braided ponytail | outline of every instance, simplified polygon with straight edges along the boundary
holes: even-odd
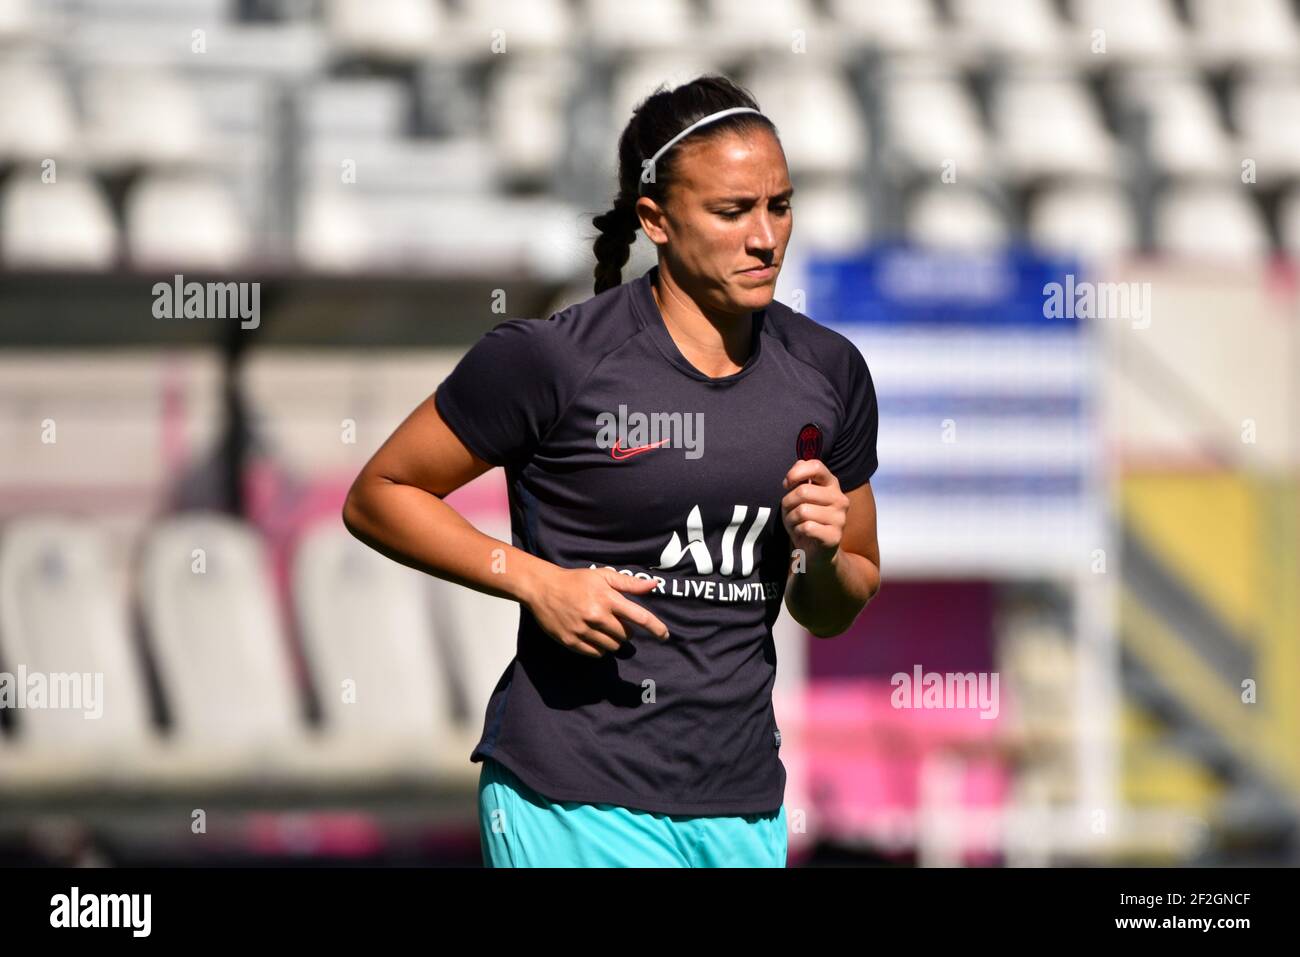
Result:
[[[595,294],[621,284],[621,269],[627,262],[640,224],[633,202],[628,202],[621,197],[608,212],[595,216],[592,222],[600,232],[594,243],[595,261]]]

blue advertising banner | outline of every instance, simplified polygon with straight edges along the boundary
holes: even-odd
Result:
[[[1090,319],[1108,305],[1109,284],[1094,284],[1078,274],[1078,261],[1019,247],[974,254],[931,250],[901,244],[872,247],[853,257],[811,259],[804,266],[808,316],[848,337],[865,355],[876,391],[880,420],[877,448],[880,466],[871,483],[880,503],[882,548],[887,544],[894,566],[929,574],[969,571],[998,574],[1077,566],[1100,541],[1096,480],[1101,461],[1099,389]]]
[[[1048,256],[1027,248],[1015,247],[978,254],[934,250],[901,244],[877,246],[851,258],[814,258],[807,264],[810,314],[824,324],[867,323],[888,325],[955,324],[1073,328],[1088,310],[1076,308],[1085,287],[1077,285],[1078,262],[1071,258]]]

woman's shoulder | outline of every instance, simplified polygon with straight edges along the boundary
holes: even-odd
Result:
[[[838,383],[855,379],[865,370],[866,360],[860,347],[839,330],[820,323],[786,304],[774,299],[767,308],[768,320],[765,324],[766,331],[777,339],[792,356],[813,366]]]
[[[496,351],[560,378],[581,378],[608,354],[628,341],[636,325],[626,301],[625,287],[616,287],[583,300],[563,305],[544,315],[506,318],[497,322],[483,338],[494,341]]]

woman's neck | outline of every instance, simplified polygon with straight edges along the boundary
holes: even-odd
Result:
[[[703,374],[712,378],[720,378],[740,371],[749,357],[752,347],[752,312],[729,316],[707,316],[691,298],[674,283],[661,267],[658,271],[659,284],[652,284],[652,291],[670,335],[685,359]]]

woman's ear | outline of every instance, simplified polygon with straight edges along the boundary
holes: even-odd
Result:
[[[654,244],[659,245],[666,243],[668,239],[666,231],[666,212],[657,202],[648,197],[641,197],[637,200],[635,208],[645,234]]]

